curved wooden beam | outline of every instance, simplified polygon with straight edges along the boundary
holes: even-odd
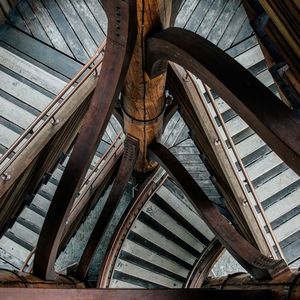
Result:
[[[202,253],[200,258],[199,258],[192,271],[185,285],[186,288],[201,288],[204,282],[204,281],[208,276],[217,259],[218,259],[223,252],[224,248],[220,242],[220,241],[214,238]]]
[[[274,260],[262,254],[240,235],[228,221],[218,210],[208,198],[193,178],[169,150],[161,144],[157,143],[152,145],[148,151],[149,158],[159,163],[173,178],[178,185],[189,199],[199,214],[222,244],[243,267],[252,275],[257,279],[270,279],[275,277],[284,271],[289,270],[284,260]]]
[[[145,180],[138,190],[131,204],[127,208],[122,217],[118,225],[107,249],[98,279],[97,288],[108,288],[113,274],[113,269],[124,241],[133,223],[136,219],[143,207],[146,201],[151,198],[151,197],[163,183],[166,180],[167,176],[164,176],[157,182],[154,180],[157,176],[160,170],[158,165],[150,174]]]
[[[101,138],[111,115],[117,98],[120,92],[129,64],[135,43],[136,35],[136,0],[131,0],[127,1],[117,0],[114,1],[106,0],[102,1],[108,20],[108,34],[104,59],[99,79],[83,124],[75,145],[73,151],[57,189],[47,214],[39,239],[37,246],[33,268],[33,273],[37,276],[47,280],[55,279],[54,265],[59,245],[64,229],[66,221],[76,196]]]
[[[222,97],[249,125],[292,169],[300,175],[300,118],[282,102],[268,89],[261,83],[256,78],[233,59],[216,46],[205,39],[193,33],[181,28],[169,28],[148,39],[147,43],[146,56],[147,70],[150,77],[154,77],[166,70],[167,60],[177,63],[190,71],[206,83]]]
[[[109,224],[118,205],[122,197],[131,175],[136,162],[139,148],[139,144],[138,140],[132,137],[127,136],[124,143],[124,152],[119,169],[112,187],[111,191],[94,228],[90,236],[87,244],[80,259],[78,267],[76,273],[76,277],[84,280],[87,274],[94,255],[96,251],[106,229]]]
[[[204,154],[205,158],[203,162],[211,175],[215,178],[214,184],[220,193],[225,199],[225,205],[229,212],[226,217],[228,218],[232,215],[231,220],[237,229],[250,243],[261,251],[264,255],[273,255],[264,237],[265,232],[256,218],[256,212],[251,209],[249,205],[247,196],[248,192],[244,190],[236,173],[234,167],[230,162],[223,143],[220,143],[218,147],[214,142],[221,139],[217,129],[214,125],[214,120],[209,116],[208,109],[205,104],[206,100],[201,92],[197,87],[192,79],[186,79],[186,73],[183,68],[171,62],[168,67],[167,76],[167,84],[179,107],[179,111],[192,133],[192,138],[200,153]],[[244,201],[248,204],[244,205]]]
[[[119,167],[124,148],[123,142],[119,141],[119,136],[117,140],[112,143],[106,152],[98,162],[95,169],[99,168],[98,172],[98,176],[93,180],[89,181],[86,185],[89,189],[84,193],[77,197],[68,217],[60,243],[58,251],[60,253],[67,245],[71,238],[75,233],[81,224],[84,217],[86,217],[97,202],[101,196],[101,195],[107,188],[109,184],[113,182],[116,172]],[[101,159],[106,158],[103,160]]]

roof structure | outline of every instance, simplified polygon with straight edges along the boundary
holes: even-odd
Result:
[[[238,0],[133,1],[63,0],[23,0],[19,1],[0,1],[0,60],[0,151],[1,155],[0,210],[0,269],[30,273],[46,282],[58,280],[67,287],[68,283],[59,274],[66,274],[88,286],[106,288],[140,288],[153,289],[202,287],[207,277],[218,277],[241,271],[249,274],[257,280],[275,280],[278,275],[300,266],[299,243],[300,194],[298,134],[297,93],[275,81],[269,70],[272,54],[255,25],[253,8]],[[23,280],[33,287],[35,279],[21,273]],[[292,58],[288,63],[292,71],[295,63]],[[4,272],[2,282],[8,281]],[[266,3],[264,9],[270,14]]]

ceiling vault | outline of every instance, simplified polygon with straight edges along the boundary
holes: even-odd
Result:
[[[24,194],[34,194],[44,173],[54,169],[61,152],[72,150],[45,217],[36,245],[25,262],[22,271],[34,255],[31,273],[0,270],[0,294],[3,299],[17,298],[22,292],[21,299],[142,299],[192,299],[210,297],[214,299],[258,299],[299,299],[299,273],[288,266],[266,216],[262,212],[263,224],[256,210],[263,210],[229,133],[223,130],[253,196],[250,196],[242,180],[207,104],[214,101],[212,91],[217,93],[267,144],[293,171],[300,175],[300,122],[295,93],[298,86],[295,79],[298,63],[294,50],[299,50],[294,40],[295,32],[287,37],[292,46],[291,71],[284,74],[295,84],[292,91],[283,83],[279,87],[284,98],[292,93],[292,105],[287,105],[277,97],[254,76],[227,54],[207,39],[186,29],[174,27],[175,19],[182,6],[182,0],[101,0],[108,22],[106,40],[84,67],[35,121],[1,159],[5,165],[0,184],[0,233],[25,205]],[[173,287],[181,286],[185,288],[167,290],[109,289],[113,276],[124,254],[122,247],[127,241],[127,265],[143,262],[146,273],[152,267],[153,257],[162,256],[156,264],[157,270],[163,270],[167,280],[175,274]],[[67,269],[66,276],[55,271],[55,263],[59,254],[65,247],[110,184],[111,189],[76,265]],[[188,141],[192,143],[200,155],[224,207],[211,199],[179,160],[172,153],[172,148]],[[86,285],[93,259],[119,206],[130,183],[132,197],[120,217],[104,251],[102,264],[98,270],[96,289],[88,289]],[[214,264],[226,249],[248,273],[210,279],[209,275]],[[139,257],[132,248],[133,238],[126,240],[137,223],[149,226],[152,239],[146,242],[155,250],[148,259],[147,252]],[[123,129],[105,145],[102,158],[95,164],[93,160],[115,110]],[[267,30],[274,39],[271,28],[284,32],[283,23],[289,28],[287,20],[280,21],[274,11],[281,11],[285,6],[277,1],[273,6],[262,0],[263,6],[274,20],[267,23]],[[169,253],[156,244],[155,228],[163,231],[172,248],[177,242],[182,248]],[[180,204],[176,204],[166,189],[158,192],[166,181],[183,194]],[[173,139],[163,145],[163,133],[177,113],[179,121],[173,127]],[[244,4],[258,34],[260,30],[255,9],[245,0]],[[270,64],[274,63],[268,37],[259,36]],[[135,230],[137,253],[143,246],[143,231]],[[6,163],[18,147],[25,148],[19,156]],[[188,210],[191,220],[177,210],[181,204]],[[37,133],[34,128],[42,119],[47,121]],[[64,94],[68,90],[71,101],[64,106]],[[0,8],[0,22],[9,16]],[[184,126],[189,128],[189,137],[181,130]],[[158,222],[164,218],[170,223],[164,226]],[[174,272],[174,266],[182,268],[180,275]],[[146,281],[145,277],[134,275],[136,280]],[[163,288],[157,278],[154,287]],[[215,112],[218,118],[224,123],[220,112]],[[25,137],[29,144],[19,145]],[[195,222],[194,215],[202,219],[199,223]],[[163,192],[167,195],[163,202],[160,197]],[[278,48],[284,48],[280,39]],[[30,145],[31,134],[35,138]],[[165,260],[167,267],[160,266]],[[123,276],[121,267],[118,276]],[[272,238],[266,237],[267,230]],[[33,6],[38,15],[38,7]],[[178,223],[181,229],[176,232]],[[199,229],[200,222],[204,229]]]

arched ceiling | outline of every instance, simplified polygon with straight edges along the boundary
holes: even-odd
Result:
[[[78,1],[22,0],[8,17],[8,22],[0,28],[0,75],[2,79],[0,85],[1,114],[0,149],[2,154],[24,130],[59,90],[79,69],[96,50],[97,46],[104,40],[107,29],[107,21],[100,2],[94,0]],[[209,243],[214,238],[187,200],[168,178],[157,190],[152,198],[146,201],[126,232],[126,238],[120,247],[110,278],[105,283],[113,287],[180,287],[184,285],[195,263],[200,256],[205,243]],[[229,133],[271,226],[288,262],[297,264],[298,256],[299,232],[297,226],[298,221],[299,177],[281,161],[278,157],[225,102],[213,92],[213,97]],[[234,58],[274,92],[278,93],[266,66],[264,59],[240,1],[185,0],[181,6],[174,25],[196,32],[211,41]],[[30,253],[35,247],[42,223],[60,177],[64,164],[60,164],[53,173],[48,182],[42,186],[12,226],[6,232],[0,242],[2,262],[6,266],[20,268]],[[224,208],[224,200],[217,191],[204,164],[205,158],[197,149],[182,118],[176,112],[164,130],[163,142],[182,163],[210,198]],[[77,234],[57,261],[57,269],[64,268],[78,259],[78,244],[86,241],[86,230],[91,230],[92,223],[107,195],[106,191],[101,191],[102,196],[99,202]],[[108,245],[121,214],[132,200],[137,181],[133,178],[108,230],[101,245]],[[121,129],[117,121],[113,117],[107,128],[94,159],[94,164],[114,140]],[[207,92],[200,85],[206,98],[210,114],[217,125],[221,124]],[[95,269],[103,259],[104,252],[100,246],[91,273],[91,280],[95,280]],[[224,140],[225,144],[229,145],[229,140],[220,126],[220,135]],[[241,181],[245,180],[238,165],[237,175],[241,176]],[[232,160],[236,163],[236,157],[230,152]],[[272,239],[266,234],[273,247]],[[244,187],[249,192],[249,184]],[[257,218],[262,219],[260,213]]]

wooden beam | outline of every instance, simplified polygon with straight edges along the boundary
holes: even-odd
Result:
[[[97,177],[93,177],[93,179],[85,185],[85,189],[76,199],[73,207],[68,217],[62,238],[60,243],[59,252],[65,247],[80,225],[83,218],[88,215],[91,209],[99,199],[102,193],[113,180],[113,176],[115,175],[116,168],[119,166],[120,158],[123,154],[124,146],[121,141],[112,144],[113,149],[108,148],[109,152],[105,157],[104,162],[101,157],[102,164],[97,163],[99,170],[95,172]]]
[[[242,273],[230,274],[227,276],[207,279],[207,280],[203,286],[203,288],[213,289],[230,290],[247,290],[249,291],[253,289],[257,290],[260,289],[269,289],[272,293],[272,299],[277,300],[285,300],[283,299],[295,300],[300,298],[300,275],[298,270],[294,269],[292,273],[288,274],[283,274],[277,278],[273,280],[269,281],[258,281],[254,279],[248,274]]]
[[[228,181],[230,179],[225,175],[222,165],[221,167],[222,162],[218,160],[216,150],[215,139],[210,140],[208,137],[209,134],[205,128],[209,125],[207,112],[199,119],[199,115],[196,113],[190,100],[192,96],[189,91],[186,91],[185,86],[181,81],[172,68],[168,68],[167,84],[180,107],[179,111],[191,131],[194,142],[200,153],[202,153],[204,157],[203,161],[206,167],[215,180],[214,183],[219,192],[226,200],[226,206],[233,218],[233,222],[239,231],[252,245],[256,246],[256,242],[251,232],[250,226],[246,223],[243,215],[239,208],[236,196],[233,192]],[[212,138],[214,132],[213,130],[210,137]],[[205,122],[205,127],[201,125]]]
[[[267,279],[271,279],[283,272],[288,272],[289,269],[284,260],[275,260],[264,255],[251,245],[248,241],[243,238],[213,204],[188,172],[168,149],[159,143],[156,143],[151,146],[148,151],[150,159],[157,161],[168,173],[175,181],[190,201],[203,220],[209,227],[215,235],[216,237],[238,262],[253,276],[258,280]]]
[[[97,77],[91,75],[78,89],[69,99],[65,105],[59,110],[55,116],[60,122],[54,125],[49,122],[36,136],[34,140],[30,143],[28,145],[12,163],[6,171],[11,177],[11,180],[0,180],[0,205],[3,196],[13,185],[16,181],[18,181],[23,172],[28,169],[31,163],[37,158],[39,154],[47,144],[64,126],[70,118],[80,107],[83,103],[90,99],[89,96],[94,91],[97,81]]]
[[[145,0],[141,1],[137,1],[137,19],[138,33],[135,48],[125,81],[124,87],[122,93],[122,109],[124,121],[124,131],[140,141],[140,148],[135,170],[138,172],[147,172],[153,170],[157,164],[147,161],[146,152],[147,146],[156,140],[160,140],[163,127],[163,121],[165,105],[165,99],[164,94],[166,74],[162,74],[154,78],[150,79],[145,72],[145,39],[151,32],[160,30],[169,26],[173,1],[154,0]]]
[[[12,271],[13,270],[0,269],[0,295],[2,300],[2,292],[7,288],[19,288],[19,295],[15,298],[19,300],[22,293],[22,288],[26,288],[53,289],[57,288],[70,289],[83,288],[85,287],[84,283],[80,282],[73,278],[68,276],[62,275],[58,275],[55,281],[44,281],[37,277],[29,273]]]
[[[27,289],[23,288],[6,288],[0,290],[2,300],[9,300],[13,299],[24,300],[38,300],[36,299],[51,300],[55,299],[58,300],[87,300],[85,299],[94,300],[131,300],[135,299],[152,300],[187,300],[210,299],[221,300],[228,299],[235,300],[239,299],[248,300],[253,300],[257,299],[264,300],[271,300],[272,296],[271,292],[267,290],[263,290],[255,291],[256,290],[234,291],[229,290],[225,291],[219,290],[183,289],[155,290],[139,289],[134,290],[116,289],[37,289],[31,288]]]
[[[256,216],[256,211],[250,207],[248,192],[243,186],[235,167],[230,161],[231,159],[228,152],[226,152],[227,147],[214,124],[208,108],[204,103],[206,100],[199,87],[197,87],[191,78],[187,78],[186,70],[171,62],[168,72],[167,82],[171,90],[175,92],[174,96],[180,108],[182,114],[189,127],[192,131],[196,146],[202,151],[207,158],[206,164],[210,164],[208,167],[221,188],[222,193],[226,200],[227,207],[234,218],[243,235],[264,254],[273,256],[273,252],[270,248],[266,241],[264,228],[260,225],[260,222]]]
[[[101,71],[96,88],[83,124],[70,158],[60,181],[50,206],[38,241],[33,268],[33,273],[37,276],[47,280],[55,279],[54,265],[58,249],[65,225],[66,221],[84,177],[111,116],[116,101],[121,89],[128,67],[136,37],[136,4],[134,0],[126,2],[121,0],[111,1],[107,0],[102,2],[108,18],[108,35],[105,54]]]
[[[84,250],[78,265],[76,272],[76,277],[84,280],[88,272],[91,263],[95,253],[107,227],[112,218],[115,211],[122,197],[131,175],[136,162],[139,146],[138,140],[135,139],[129,136],[127,136],[124,143],[124,152],[121,163],[114,182],[110,193],[98,219],[90,236],[87,244]]]
[[[210,243],[204,250],[201,255],[201,256],[197,261],[192,271],[189,276],[185,285],[186,288],[200,288],[208,277],[210,272],[217,260],[222,254],[224,250],[224,248],[220,242],[215,237]]]
[[[143,206],[147,200],[151,198],[167,177],[163,176],[157,183],[156,180],[160,173],[161,169],[157,166],[150,174],[145,180],[136,193],[134,198],[123,214],[120,220],[108,247],[102,265],[101,270],[99,273],[97,287],[102,288],[108,288],[112,277],[114,267],[120,251],[128,233],[132,225],[136,218],[139,214]]]
[[[148,39],[147,44],[147,52],[146,57],[148,74],[152,77],[157,76],[166,70],[167,60],[180,64],[198,77],[215,91],[229,104],[232,109],[236,111],[263,140],[296,172],[300,175],[300,118],[277,98],[274,94],[261,83],[250,73],[229,56],[213,44],[198,35],[181,28],[171,28],[161,32],[153,37]]]
[[[59,130],[40,151],[40,153],[31,153],[26,150],[25,151],[28,155],[27,159],[34,159],[31,163],[10,188],[1,198],[0,205],[0,234],[4,233],[10,221],[14,219],[21,212],[25,205],[29,195],[33,195],[40,186],[43,175],[47,172],[51,173],[56,166],[62,153],[66,153],[73,142],[78,132],[84,115],[87,109],[89,102],[89,98],[85,100],[69,118]],[[46,142],[46,139],[41,138],[41,143]],[[35,141],[34,143],[39,149],[40,145]],[[23,152],[20,156],[24,157]],[[36,155],[35,159],[32,155]],[[28,147],[31,148],[31,143]]]

